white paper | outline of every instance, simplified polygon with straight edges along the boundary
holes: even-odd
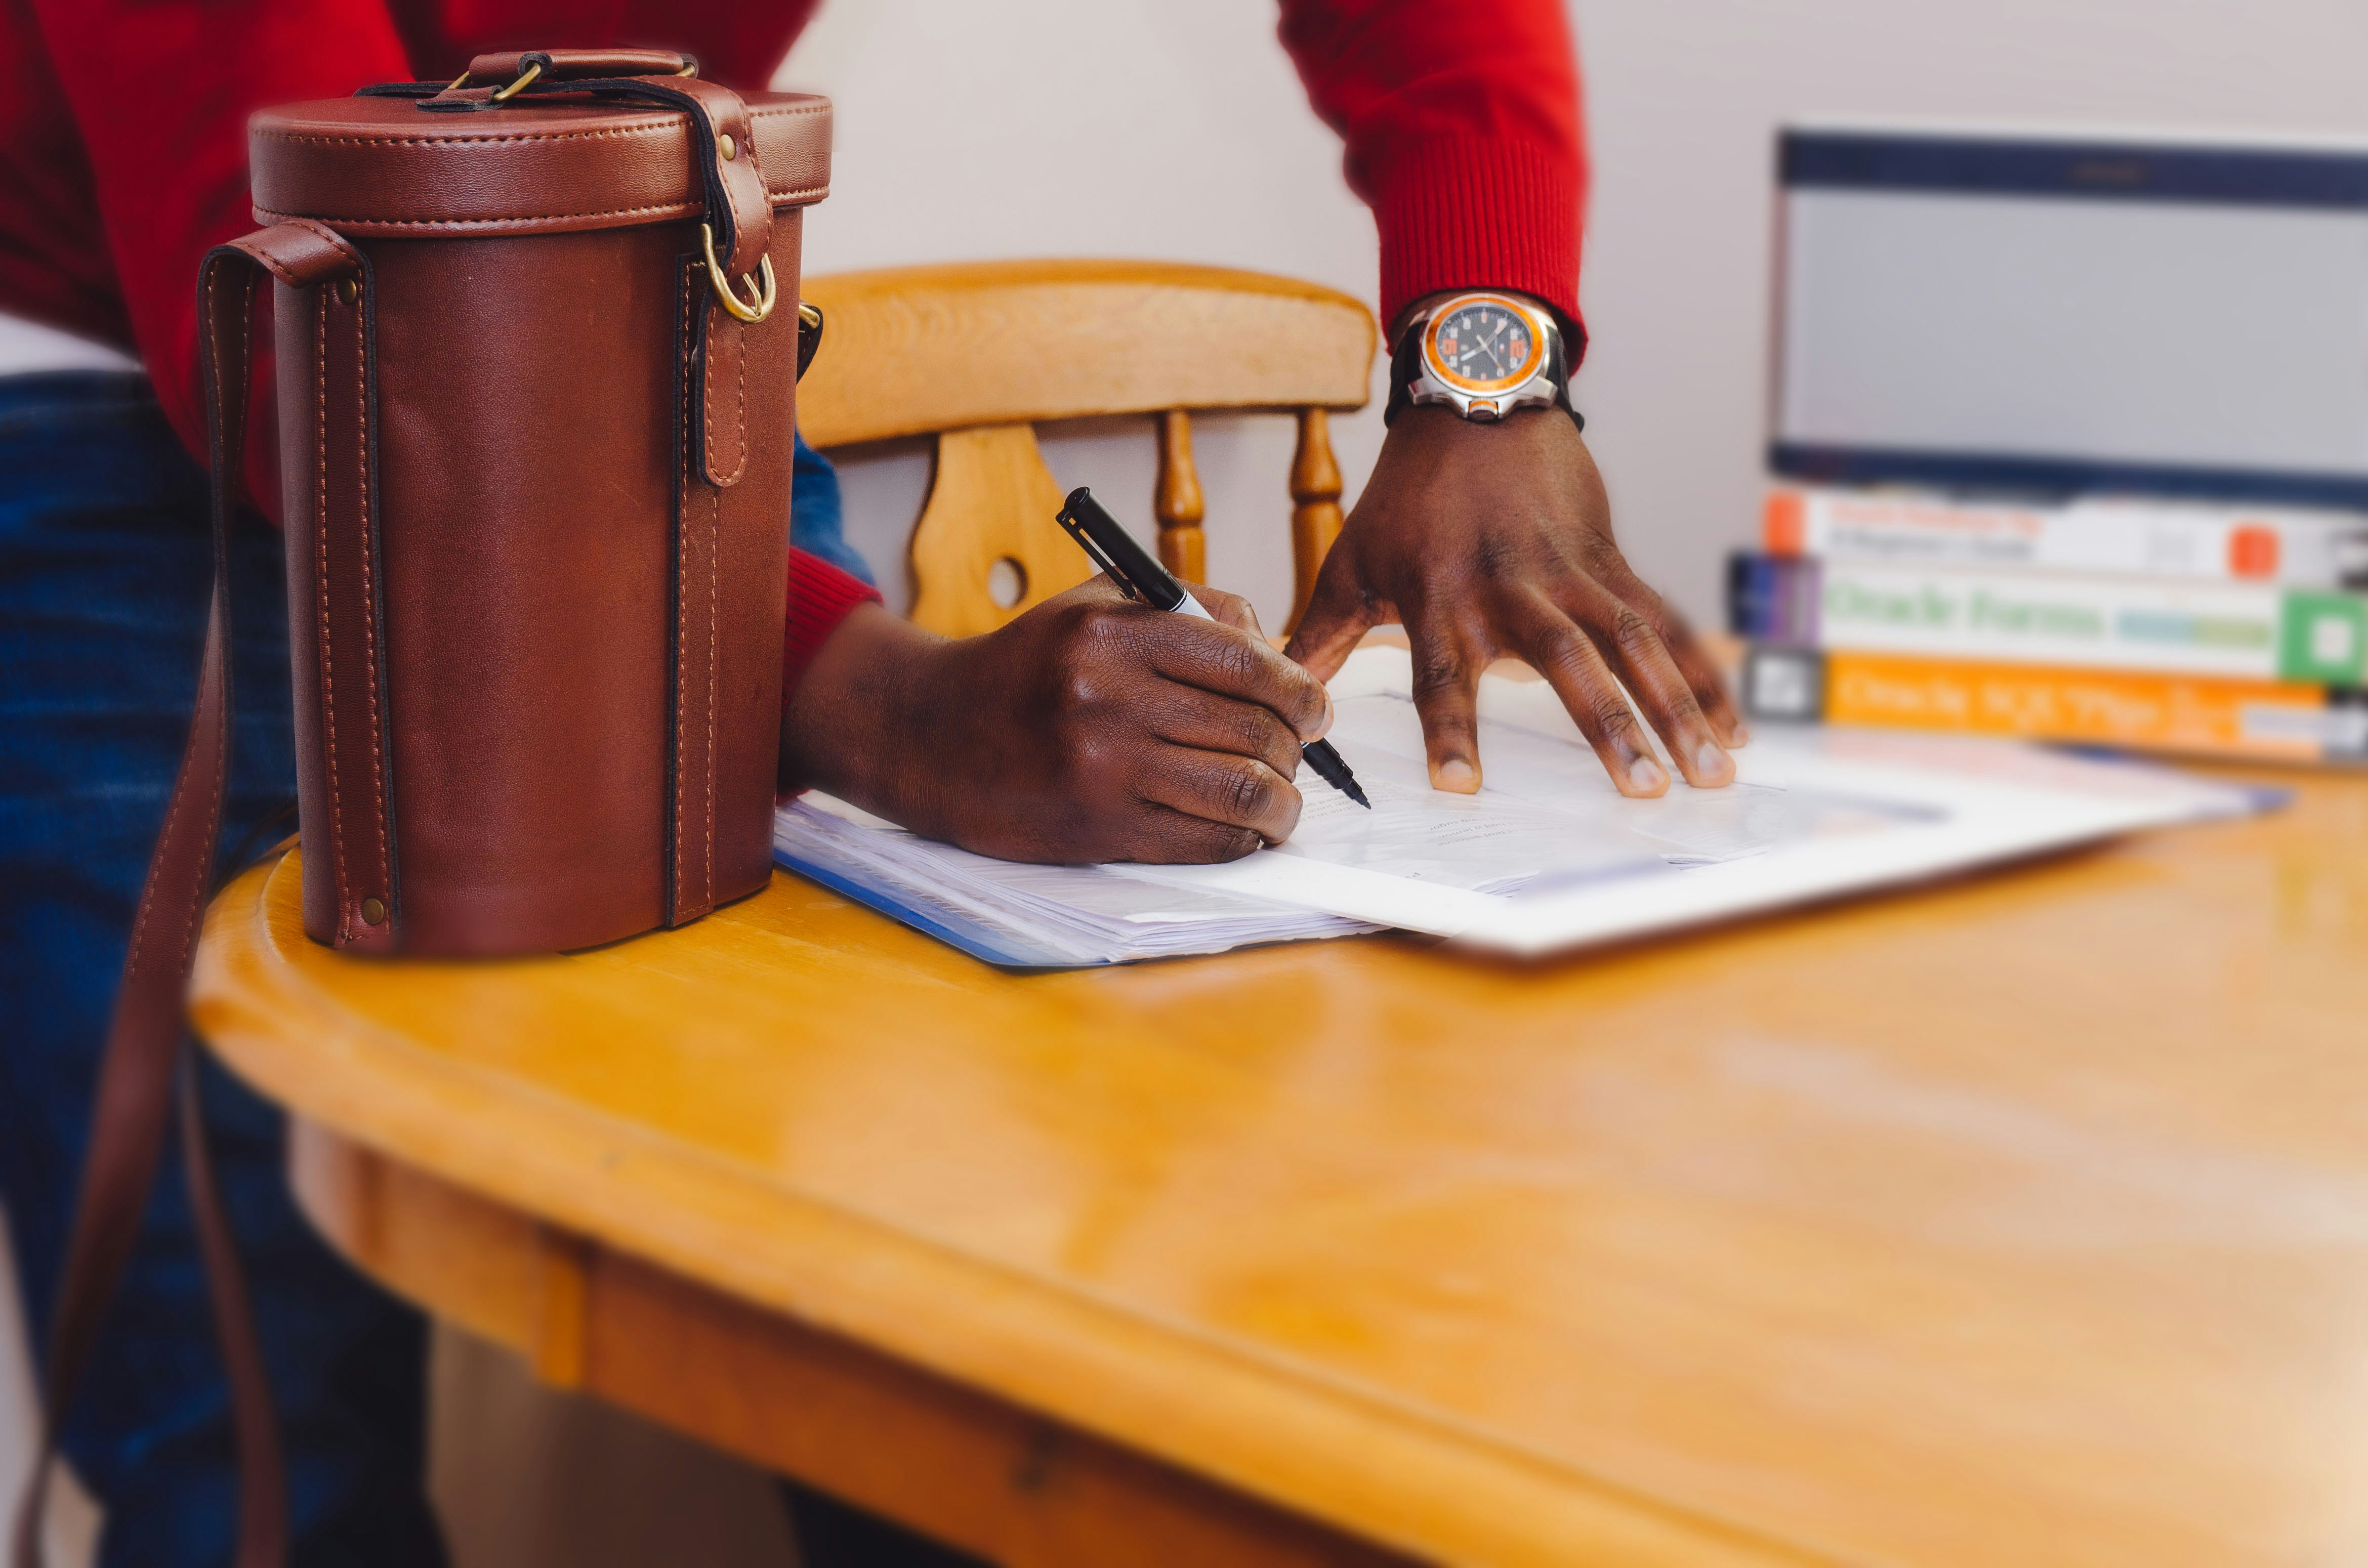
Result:
[[[2084,760],[2009,743],[1820,728],[1765,731],[1736,755],[1736,783],[1698,791],[1679,780],[1657,801],[1622,798],[1547,684],[1488,676],[1480,687],[1482,791],[1467,798],[1429,791],[1405,650],[1360,650],[1331,685],[1341,717],[1330,737],[1376,801],[1375,821],[1363,827],[1304,768],[1299,786],[1311,803],[1292,843],[1224,866],[1127,869],[1128,874],[1177,886],[1262,898],[1520,953],[1536,953],[1916,880],[2148,827],[2249,812],[2251,797],[2152,767]]]
[[[1351,934],[1372,926],[1304,905],[1281,905],[1212,890],[1165,885],[1115,874],[1114,868],[1047,866],[997,860],[921,837],[820,792],[811,792],[776,811],[776,853],[880,893],[901,915],[915,913],[976,930],[981,949],[994,949],[999,961],[1090,964],[1227,950],[1244,945]]]
[[[1394,926],[1518,953],[1538,953],[1930,877],[2148,827],[2248,812],[2253,798],[2151,767],[2090,761],[2003,742],[1821,728],[1764,731],[1736,756],[1737,782],[1699,791],[1677,780],[1660,800],[1622,798],[1546,684],[1492,676],[1482,680],[1479,704],[1484,789],[1470,797],[1430,790],[1406,651],[1372,647],[1356,653],[1331,684],[1338,716],[1331,736],[1375,807],[1362,810],[1302,767],[1303,818],[1289,843],[1222,866],[1047,868],[1002,862],[931,842],[818,794],[785,805],[777,816],[776,846],[856,886],[888,891],[890,905],[986,932],[976,943],[1045,962],[1114,962]]]

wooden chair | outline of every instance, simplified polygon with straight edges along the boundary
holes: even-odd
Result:
[[[1328,442],[1327,414],[1365,404],[1377,335],[1372,314],[1354,298],[1314,284],[1251,272],[1162,263],[1082,260],[1000,262],[907,267],[807,278],[802,292],[826,314],[825,341],[800,392],[800,427],[818,449],[927,435],[937,437],[932,488],[911,540],[915,622],[950,636],[983,633],[1092,574],[1087,559],[1053,519],[1064,494],[1045,467],[1033,432],[1036,422],[1107,415],[1152,415],[1160,455],[1154,502],[1163,563],[1188,581],[1204,580],[1203,501],[1193,462],[1190,419],[1193,410],[1286,411],[1296,415],[1299,437],[1290,475],[1295,587],[1291,623],[1303,612],[1324,555],[1341,526],[1341,478]]]

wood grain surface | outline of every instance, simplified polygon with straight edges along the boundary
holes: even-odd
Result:
[[[236,1071],[337,1142],[374,1151],[477,1209],[564,1238],[558,1264],[523,1244],[507,1265],[572,1322],[613,1259],[1193,1477],[1420,1558],[1478,1563],[2328,1564],[2368,1560],[2368,780],[2293,774],[2291,807],[1900,894],[1552,962],[1511,966],[1395,937],[1297,946],[1117,971],[1008,977],[791,877],[693,926],[577,955],[496,964],[393,964],[336,956],[302,937],[294,857],[244,875],[210,913],[193,1006],[199,1028]],[[569,1351],[566,1324],[543,1324],[549,1374],[583,1376],[603,1355],[598,1334]]]
[[[321,1232],[381,1281],[481,1338],[522,1355],[544,1381],[613,1403],[1010,1568],[1412,1568],[1413,1562],[1073,1428],[551,1226],[300,1119],[294,1123],[290,1163],[302,1208]]]
[[[910,619],[946,637],[964,637],[992,631],[1040,602],[1087,580],[1096,571],[1090,560],[1053,518],[1064,504],[1064,493],[1045,464],[1031,426],[1019,424],[947,432],[939,437],[931,489],[909,548],[914,590]],[[999,605],[990,588],[998,561],[1018,573],[1019,597]]]
[[[1356,408],[1366,403],[1377,330],[1369,311],[1352,297],[1309,282],[1238,270],[1155,262],[1052,260],[953,264],[817,276],[803,279],[803,296],[825,312],[825,341],[799,391],[799,427],[821,449],[979,426],[1185,409]]]

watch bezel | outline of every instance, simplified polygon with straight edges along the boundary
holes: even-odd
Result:
[[[1429,312],[1421,328],[1420,342],[1424,367],[1437,381],[1466,396],[1486,398],[1513,392],[1536,379],[1547,364],[1549,326],[1536,308],[1516,297],[1486,290],[1455,294]],[[1465,309],[1479,304],[1494,304],[1509,311],[1529,324],[1530,346],[1527,358],[1516,370],[1507,376],[1482,381],[1468,377],[1447,368],[1438,347],[1437,336],[1444,323]]]

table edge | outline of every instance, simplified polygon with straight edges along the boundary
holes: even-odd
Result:
[[[341,1010],[279,955],[268,925],[274,881],[299,874],[294,852],[245,871],[208,908],[191,987],[194,1028],[236,1074],[268,1098],[384,1155],[736,1297],[1398,1550],[1462,1562],[1564,1563],[1577,1552],[1607,1563],[1770,1565],[1828,1562],[1830,1558],[1521,1449],[1508,1439],[1131,1309],[981,1259],[813,1196],[771,1185],[552,1096],[531,1111],[543,1122],[535,1138],[472,1139],[464,1102],[482,1090],[460,1065]],[[704,1204],[665,1209],[665,1189],[696,1182]],[[343,1060],[355,1074],[322,1073],[323,1056]],[[509,1096],[524,1106],[538,1097],[511,1082]]]

